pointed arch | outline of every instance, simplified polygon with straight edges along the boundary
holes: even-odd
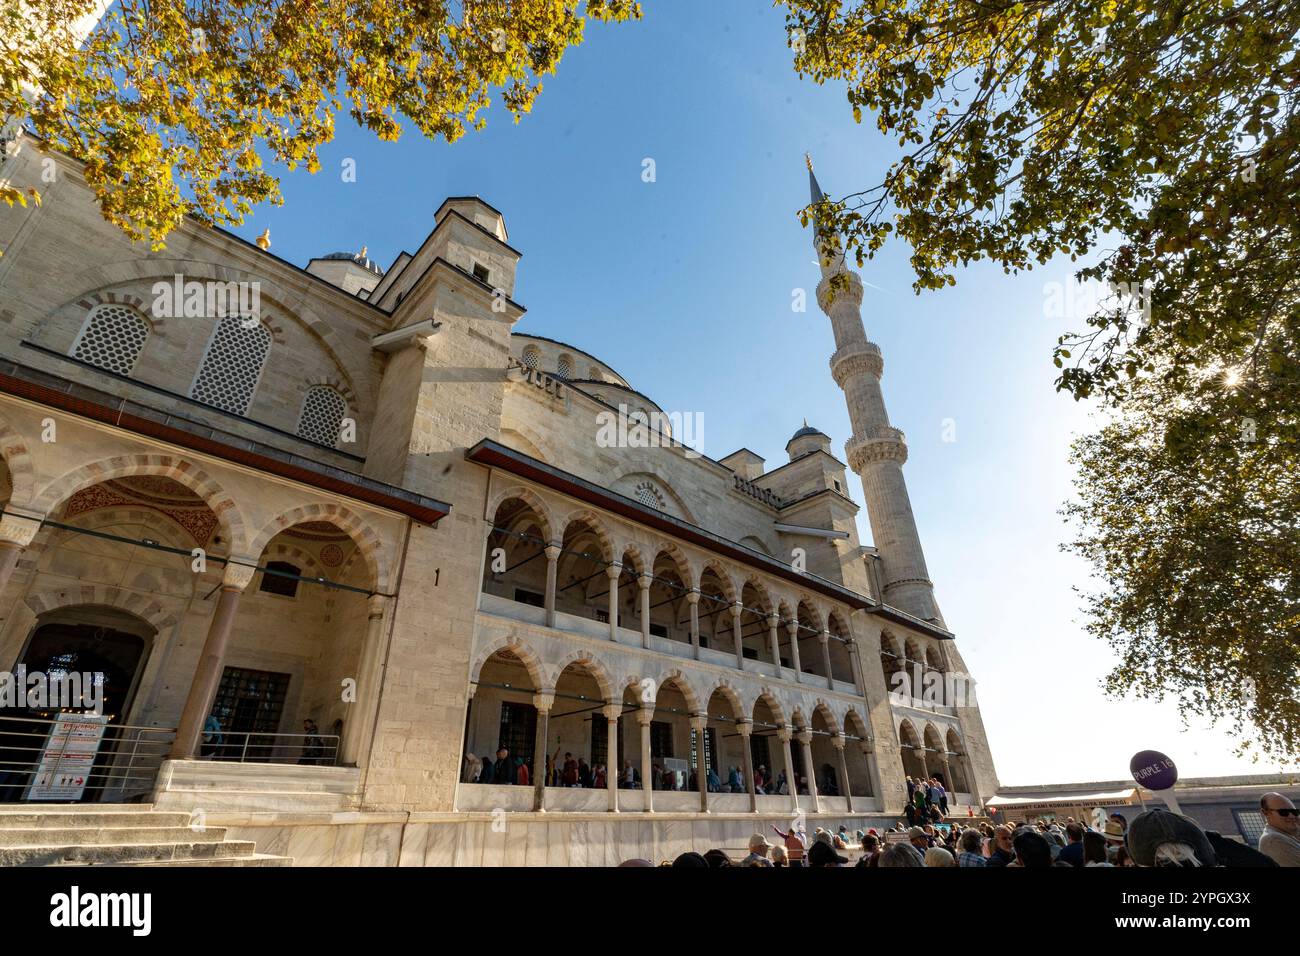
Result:
[[[147,622],[160,633],[175,626],[178,618],[150,596],[141,593],[98,584],[87,584],[28,595],[23,600],[25,605],[38,617],[53,610],[66,607],[90,605],[106,606],[127,612]]]
[[[501,506],[511,499],[519,499],[532,510],[541,526],[542,536],[545,542],[549,543],[557,540],[557,525],[550,508],[546,501],[532,489],[522,485],[514,485],[501,490],[489,501],[486,513],[492,517],[488,520],[495,521]]]
[[[612,701],[615,696],[615,688],[605,665],[596,657],[587,651],[578,650],[567,654],[551,668],[548,687],[556,687],[561,676],[569,669],[575,667],[583,671],[596,682],[603,700]]]
[[[390,589],[390,564],[380,536],[366,520],[344,505],[334,502],[315,502],[300,505],[282,512],[264,525],[256,534],[250,544],[250,554],[258,558],[273,538],[279,533],[303,522],[324,521],[334,525],[351,537],[365,561],[372,585],[376,590],[386,591]]]
[[[483,667],[489,659],[503,652],[508,656],[516,658],[526,668],[536,691],[544,691],[548,686],[545,680],[545,669],[538,654],[529,644],[512,634],[496,638],[481,648],[471,662],[470,673],[470,683],[477,684]]]

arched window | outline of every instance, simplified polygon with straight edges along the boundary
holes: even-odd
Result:
[[[342,395],[332,387],[321,385],[309,387],[304,401],[297,432],[299,436],[318,444],[335,447],[339,440],[342,420],[346,412],[347,404]]]
[[[540,359],[540,351],[534,346],[528,346],[523,353],[523,362],[524,366],[530,369],[537,369]]]
[[[271,344],[271,333],[263,324],[235,316],[226,316],[217,323],[198,374],[190,391],[190,398],[241,415],[245,414],[255,391]]]
[[[572,360],[570,356],[566,355],[560,355],[557,361],[556,376],[561,379],[567,379],[571,377],[572,371]]]
[[[648,481],[643,481],[636,486],[636,499],[644,505],[660,510],[664,510],[664,501],[662,493],[658,490],[654,484]]]
[[[118,304],[103,304],[95,307],[89,314],[71,352],[73,357],[111,372],[123,375],[129,375],[142,349],[150,330],[148,322],[132,308]]]
[[[259,587],[259,591],[272,594],[289,597],[296,596],[301,569],[292,563],[280,561],[271,561],[266,564]]]

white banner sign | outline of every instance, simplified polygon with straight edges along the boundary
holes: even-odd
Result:
[[[66,713],[57,718],[46,741],[39,766],[27,795],[27,800],[77,801],[83,796],[108,720],[106,715]]]

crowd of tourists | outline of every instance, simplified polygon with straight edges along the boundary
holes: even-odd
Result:
[[[1190,818],[1163,808],[1146,809],[1130,822],[1122,813],[1111,813],[1100,827],[1068,817],[1063,826],[1054,820],[1041,819],[1010,825],[984,821],[964,826],[960,823],[909,825],[905,819],[883,833],[874,828],[851,832],[843,824],[835,831],[817,827],[810,841],[802,829],[772,827],[778,843],[757,832],[749,839],[748,854],[738,860],[720,847],[701,853],[689,851],[659,865],[677,867],[715,867],[738,866],[777,867],[1045,867],[1300,867],[1300,812],[1284,794],[1268,792],[1259,801],[1266,826],[1256,848],[1205,829]],[[627,860],[621,866],[653,866],[648,860]],[[852,851],[857,859],[852,861],[841,851]]]

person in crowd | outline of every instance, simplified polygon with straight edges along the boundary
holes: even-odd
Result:
[[[760,764],[757,768],[754,775],[755,791],[756,795],[767,795],[770,780],[767,769],[764,765]]]
[[[772,867],[789,867],[789,862],[786,848],[780,844],[772,846],[770,852]]]
[[[1013,846],[1016,859],[1011,865],[1029,868],[1049,867],[1053,864],[1048,840],[1033,827],[1023,827],[1013,837]]]
[[[946,789],[941,778],[936,777],[935,783],[938,794],[938,800],[940,812],[946,818],[949,812],[947,794]]]
[[[483,769],[483,764],[482,760],[473,754],[467,752],[465,756],[465,768],[463,777],[463,781],[469,783],[477,783]]]
[[[841,867],[850,862],[844,857],[839,855],[829,843],[822,841],[815,841],[808,853],[809,867]]]
[[[214,714],[210,713],[205,720],[202,735],[202,741],[199,755],[216,759],[220,759],[224,751],[225,739],[220,719]]]
[[[915,826],[908,829],[908,841],[922,856],[929,848],[931,843],[923,827]]]
[[[530,773],[529,768],[522,756],[515,758],[514,764],[515,782],[517,785],[526,786],[530,786]]]
[[[674,868],[708,868],[709,864],[705,857],[697,852],[687,852],[679,855],[670,865]]]
[[[675,791],[680,789],[678,777],[677,773],[670,769],[665,768],[663,771],[663,785],[662,789],[670,791]]]
[[[942,810],[940,798],[940,792],[937,778],[932,777],[927,781],[926,792],[927,804],[931,807]]]
[[[1012,839],[1012,831],[1010,827],[1004,824],[995,828],[993,836],[992,850],[989,856],[987,865],[991,867],[1008,866],[1015,860],[1015,851]]]
[[[710,868],[721,868],[734,866],[728,855],[721,848],[714,848],[707,851],[704,855],[704,859]]]
[[[906,822],[906,826],[909,827],[916,825],[920,820],[920,812],[917,808],[914,803],[908,803],[904,810]]]
[[[561,769],[561,786],[571,788],[580,786],[579,765],[570,752],[565,752],[563,763]]]
[[[1115,857],[1118,851],[1124,847],[1126,825],[1126,821],[1122,823],[1115,818],[1119,815],[1113,815],[1106,820],[1103,833],[1107,845],[1108,855],[1111,862],[1117,866],[1121,865]]]
[[[880,855],[877,864],[879,868],[892,867],[921,867],[925,866],[923,856],[916,848],[909,843],[897,843],[889,845]]]
[[[1126,835],[1126,847],[1134,862],[1141,867],[1216,867],[1218,861],[1212,845],[1200,826],[1188,817],[1158,807],[1143,812],[1133,820]]]
[[[775,794],[779,795],[789,795],[789,785],[785,769],[779,772],[776,782]]]
[[[803,833],[792,826],[789,831],[783,832],[773,824],[772,829],[784,842],[786,853],[790,866],[802,866],[805,852],[806,841]]]
[[[478,782],[485,784],[491,784],[495,782],[495,766],[493,761],[489,756],[485,755],[481,758],[481,768],[478,777]]]
[[[722,792],[722,785],[719,777],[716,771],[713,767],[709,767],[707,771],[707,784],[709,792]]]
[[[908,799],[909,804],[913,803],[916,789],[918,783],[909,775],[905,777],[907,789]]]
[[[1113,865],[1118,868],[1128,867],[1132,867],[1136,866],[1125,846],[1120,846],[1115,852],[1113,861]]]
[[[838,829],[835,835],[835,847],[838,849],[847,849],[851,838],[846,825],[841,824]],[[860,836],[857,842],[860,842]]]
[[[1083,867],[1111,867],[1115,866],[1108,859],[1106,842],[1103,834],[1094,830],[1089,830],[1083,833],[1081,843],[1083,850]],[[1065,856],[1063,851],[1061,857]],[[1069,824],[1073,826],[1077,824]]]
[[[819,791],[822,795],[829,796],[839,796],[839,790],[838,783],[835,771],[832,765],[828,763],[823,766],[823,777],[822,781],[819,785]]]
[[[1261,796],[1260,806],[1266,825],[1258,844],[1258,850],[1282,867],[1300,867],[1300,814],[1291,800],[1281,793],[1271,792]]]
[[[657,790],[663,789],[663,780],[664,774],[662,766],[658,763],[652,763],[651,784],[652,789]]]
[[[760,833],[754,833],[750,838],[748,844],[749,853],[742,861],[742,865],[747,866],[772,867],[772,863],[767,856],[774,846]]]
[[[636,780],[634,769],[630,761],[625,759],[622,771],[620,777],[620,788],[631,789],[634,787]]]
[[[856,867],[874,867],[878,865],[878,859],[880,855],[880,839],[874,832],[870,832],[863,836],[861,843],[863,854],[856,863]]]
[[[578,759],[578,774],[579,786],[586,788],[591,788],[592,784],[592,768],[586,762],[584,757]]]
[[[592,786],[597,789],[606,789],[608,781],[606,769],[603,764],[598,764],[593,768],[592,775]]]
[[[731,793],[745,793],[746,791],[743,776],[739,767],[733,766],[730,771],[728,785]]]
[[[1083,840],[1085,834],[1082,826],[1075,822],[1068,822],[1065,831],[1067,843],[1065,847],[1060,850],[1056,857],[1057,861],[1063,861],[1072,867],[1083,867],[1085,863],[1085,857]],[[1104,838],[1101,839],[1104,845]]]
[[[924,856],[924,866],[929,867],[954,867],[957,865],[955,859],[946,847],[938,846],[933,846],[927,850]]]
[[[983,838],[979,830],[971,828],[962,832],[959,842],[960,852],[957,858],[959,867],[984,867],[988,865],[983,855],[982,850]]]
[[[498,749],[495,765],[493,782],[499,785],[513,785],[515,781],[513,766],[509,758],[509,750],[503,746]]]
[[[324,742],[320,736],[318,727],[313,719],[303,719],[303,732],[305,739],[302,755],[297,763],[302,764],[319,764],[323,762],[325,750]]]

